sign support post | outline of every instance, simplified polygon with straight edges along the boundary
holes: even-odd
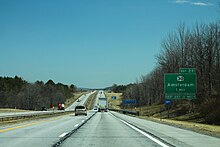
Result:
[[[168,108],[168,120],[169,118],[169,106]]]
[[[192,104],[192,112],[194,112],[194,100],[191,100]]]

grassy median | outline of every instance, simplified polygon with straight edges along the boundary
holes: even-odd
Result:
[[[91,95],[90,96],[86,102],[86,104],[85,104],[88,109],[88,110],[92,110],[94,108],[97,95],[97,92],[96,92]]]
[[[77,92],[73,94],[75,95],[74,96],[66,100],[65,105],[66,109],[68,107],[80,97],[83,95],[89,93],[87,92]]]
[[[68,115],[73,113],[71,112],[65,112],[63,113],[56,113],[41,115],[30,117],[19,117],[16,119],[10,119],[2,121],[0,121],[0,125],[5,125],[9,124],[22,123],[22,122],[34,120],[39,119],[47,118],[51,117],[55,117],[63,115]],[[65,107],[68,107],[69,106],[81,96],[84,94],[89,93],[87,92],[78,92],[76,93],[75,93],[73,97],[69,99],[68,98],[66,102],[65,103]],[[17,112],[27,112],[31,110],[12,109],[0,109],[0,113],[4,113]]]

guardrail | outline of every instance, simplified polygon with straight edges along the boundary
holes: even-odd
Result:
[[[50,111],[52,112],[39,113],[41,112],[23,114],[8,115],[0,116],[0,122],[15,120],[25,119],[30,118],[42,118],[52,116],[57,116],[67,114],[75,112],[73,111],[54,111],[56,112]]]
[[[125,114],[138,115],[139,117],[139,112],[137,111],[132,111],[119,109],[115,109],[109,108],[110,111],[115,111],[120,113]]]
[[[0,122],[15,120],[25,119],[32,118],[41,118],[48,117],[54,115],[52,116],[56,116],[72,113],[76,111],[72,110],[68,110],[62,111],[62,110],[60,111],[43,111],[45,112],[40,111],[35,113],[36,112],[32,113],[18,114],[5,115],[1,116],[0,117]],[[90,96],[95,93],[94,91],[91,95],[90,93]],[[85,103],[89,100],[87,99]]]

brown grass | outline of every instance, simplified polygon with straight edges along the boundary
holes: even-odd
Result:
[[[185,121],[181,121],[169,119],[161,119],[153,117],[141,116],[139,117],[141,118],[157,122],[170,125],[185,129],[191,130],[197,132],[213,136],[218,137],[220,137],[220,126],[215,125],[211,125],[198,123]]]
[[[26,112],[30,110],[26,110],[16,109],[2,108],[0,109],[0,113],[4,113],[8,112],[6,113],[11,112]]]
[[[66,100],[65,105],[66,109],[68,107],[74,102],[81,96],[84,94],[89,93],[87,92],[76,92],[78,93],[74,93],[74,96]]]
[[[204,120],[204,119],[199,117],[201,116],[197,113],[189,113],[182,115],[177,116],[173,115],[178,111],[179,111],[179,108],[173,109],[170,110],[170,111],[172,118],[173,119],[167,119],[167,112],[166,108],[164,104],[159,104],[161,105],[144,106],[135,108],[131,108],[127,110],[140,111],[142,116],[135,116],[144,119],[153,121],[161,123],[166,124],[177,127],[186,129],[205,134],[217,137],[220,137],[220,126],[218,125],[210,125],[202,123]],[[111,103],[112,108],[119,109],[121,109],[120,106],[122,99],[122,93],[106,93],[106,97],[108,98],[109,103]],[[116,100],[112,100],[111,97],[112,96],[116,96],[117,98]],[[162,119],[160,119],[160,114],[162,114]],[[162,111],[161,113],[159,112]]]
[[[39,117],[27,118],[23,118],[15,120],[2,121],[1,120],[0,125],[11,124],[19,123],[32,120],[47,118],[51,117],[55,117],[61,115],[68,115],[66,114],[70,115],[68,114],[73,112],[66,112],[63,114],[47,115],[39,115]],[[68,107],[69,106],[81,96],[84,94],[88,93],[86,92],[76,92],[78,93],[74,93],[74,97],[73,97],[69,99],[65,102],[65,107]],[[13,109],[0,109],[0,113],[7,112],[26,112],[30,110]]]
[[[89,110],[93,109],[94,105],[96,100],[97,92],[91,95],[90,96],[87,101],[86,104],[86,106],[88,109]]]
[[[108,101],[109,107],[115,109],[120,109],[120,105],[122,101],[122,93],[105,93],[106,96]],[[114,100],[110,97],[115,96],[116,96],[116,100]]]
[[[58,113],[41,115],[36,116],[32,117],[28,117],[26,119],[26,117],[24,118],[22,117],[18,119],[14,119],[10,120],[0,121],[0,126],[5,125],[20,123],[21,123],[34,120],[44,119],[48,118],[57,117],[65,115],[69,115],[73,113],[74,112],[68,111],[70,112]]]

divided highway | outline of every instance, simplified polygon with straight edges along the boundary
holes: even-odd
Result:
[[[114,146],[129,147],[158,147],[156,146],[169,147],[173,146],[182,147],[220,147],[220,139],[186,130],[181,129],[170,126],[157,123],[137,118],[114,112],[98,112],[92,110],[88,112],[88,116],[74,116],[74,114],[67,115],[45,119],[37,120],[14,125],[8,125],[0,128],[0,146],[9,147],[36,147],[43,146],[41,147],[53,146],[70,147],[74,146],[85,147],[110,147]],[[97,100],[99,96],[104,97],[103,93],[98,93]]]
[[[96,92],[94,91],[95,92],[91,92],[87,94],[83,95],[79,98],[81,100],[79,101],[75,101],[72,105],[65,109],[65,111],[70,111],[74,110],[77,105],[84,105],[89,97]]]
[[[62,116],[51,118],[27,122],[20,124],[4,126],[5,127],[0,127],[0,146],[9,147],[15,147],[13,146],[20,147],[46,147],[51,146],[60,140],[60,138],[76,128],[93,114],[95,112],[89,112],[87,117],[85,116],[79,116],[75,117],[74,114]]]
[[[84,147],[88,147],[92,146],[97,147],[125,147],[123,146],[130,147],[144,147],[149,146],[149,147],[153,146],[154,147],[158,146],[159,147],[160,145],[128,126],[108,112],[101,112],[99,113],[98,113],[90,120],[84,125],[80,128],[68,138],[61,144],[61,147],[71,147],[75,146]],[[163,144],[164,146],[165,147],[167,146]]]
[[[0,121],[2,117],[3,118],[9,117],[11,118],[16,117],[25,116],[29,117],[27,116],[40,115],[47,114],[58,113],[62,113],[66,111],[74,111],[75,107],[75,106],[85,104],[85,103],[91,94],[92,96],[92,94],[96,92],[94,91],[95,92],[90,92],[90,93],[83,95],[79,98],[80,100],[80,102],[76,101],[70,106],[64,110],[58,110],[42,111],[36,111],[20,112],[14,112],[0,113]]]
[[[44,147],[51,146],[57,142],[64,136],[81,125],[82,124],[93,115],[94,115],[96,111],[89,111],[87,116],[79,116],[75,117],[73,113],[69,115],[60,116],[58,117],[48,118],[39,120],[35,120],[19,124],[12,125],[0,126],[0,146],[9,147],[31,147],[29,146],[36,147],[34,146],[39,147],[39,146]],[[94,93],[94,92],[87,94],[80,97],[81,101],[79,103],[78,101],[74,102],[71,106],[66,109],[65,111],[70,111],[74,110],[75,106],[85,104],[85,103],[90,95]],[[25,115],[29,113],[27,112],[23,112],[25,113],[21,113],[17,114],[18,113],[6,114],[9,115]],[[41,112],[32,112],[29,114],[36,113],[43,113]],[[4,116],[6,115],[1,115]]]

